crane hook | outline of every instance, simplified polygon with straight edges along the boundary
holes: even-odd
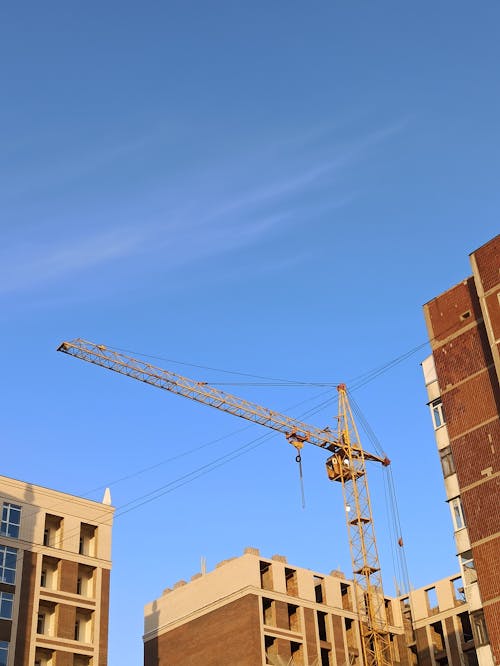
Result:
[[[298,464],[299,468],[299,474],[301,491],[302,507],[304,510],[305,508],[305,495],[303,478],[302,465],[302,460],[299,447],[296,447],[297,453],[295,460]]]

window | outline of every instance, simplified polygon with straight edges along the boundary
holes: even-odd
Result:
[[[62,547],[62,540],[63,518],[56,515],[46,514],[45,519],[45,523],[43,545],[49,547],[58,548]]]
[[[443,474],[445,478],[455,473],[455,468],[454,461],[451,450],[450,445],[440,451],[440,456]]]
[[[86,643],[91,643],[92,639],[93,618],[93,614],[91,611],[84,609],[78,609],[76,613],[74,636],[74,640]]]
[[[473,613],[471,617],[472,621],[472,629],[475,643],[476,647],[488,644],[489,642],[488,636],[485,623],[483,610]]]
[[[331,650],[325,648],[321,648],[321,666],[331,666]]]
[[[94,597],[94,589],[95,569],[96,568],[80,564],[78,566],[77,590],[77,594],[90,598]]]
[[[40,585],[45,588],[54,590],[58,589],[58,580],[59,560],[48,556],[43,555],[42,564]]]
[[[430,403],[431,414],[433,422],[434,429],[437,429],[445,424],[445,420],[441,398],[435,400]]]
[[[91,524],[81,523],[80,533],[79,550],[79,554],[90,556],[96,556],[96,534],[97,528]]]
[[[3,503],[2,516],[0,526],[0,534],[6,536],[14,538],[18,538],[19,534],[21,511],[21,507],[17,505],[9,503]]]
[[[275,601],[267,598],[263,598],[262,601],[263,617],[263,621],[265,625],[276,626],[276,614]]]
[[[465,643],[469,642],[473,640],[473,634],[470,619],[468,612],[459,613],[458,617],[461,625],[461,630],[463,642]]]
[[[56,605],[54,602],[46,601],[40,601],[37,617],[37,634],[52,636],[55,636],[55,625]]]
[[[353,620],[349,618],[344,618],[345,632],[347,645],[349,649],[357,649],[357,639],[355,631],[355,625]]]
[[[443,627],[441,622],[437,622],[429,625],[431,644],[433,645],[436,652],[442,652],[446,649],[445,647],[444,634]]]
[[[11,593],[0,591],[0,618],[5,619],[12,619],[13,609],[13,603],[14,595]]]
[[[319,639],[322,641],[328,641],[327,622],[327,614],[324,612],[318,611],[317,614],[318,631]]]
[[[260,561],[260,574],[261,586],[263,589],[272,590],[273,588],[272,571],[272,567],[270,563],[264,561]]]
[[[427,602],[428,610],[432,612],[438,610],[438,602],[437,595],[435,586],[425,590]]]
[[[285,574],[286,590],[288,595],[294,596],[298,596],[297,573],[295,569],[285,568]]]
[[[303,655],[303,647],[301,643],[294,642],[292,641],[290,645],[291,659],[289,663],[295,665],[299,666],[303,666],[304,662]]]
[[[462,575],[465,585],[469,585],[477,581],[477,577],[474,560],[473,559],[471,549],[460,554],[460,563],[461,567]]]
[[[342,608],[345,610],[352,610],[353,608],[351,598],[350,585],[344,583],[339,584],[341,588]]]
[[[461,499],[460,497],[456,497],[450,501],[450,507],[455,531],[462,529],[466,526],[463,510]]]
[[[317,603],[324,603],[324,582],[323,578],[315,575],[313,578],[314,583],[315,595],[315,599]]]
[[[462,578],[461,576],[451,580],[453,588],[454,598],[457,603],[462,604],[466,602],[465,593]]]
[[[37,614],[37,634],[44,634],[45,632],[45,613],[42,612]]]
[[[0,582],[11,584],[15,584],[16,565],[17,555],[17,549],[8,547],[0,544]]]
[[[295,632],[299,632],[300,628],[299,611],[298,606],[291,604],[287,604],[288,628],[289,630]]]
[[[0,666],[7,666],[8,651],[9,643],[5,641],[0,641]]]

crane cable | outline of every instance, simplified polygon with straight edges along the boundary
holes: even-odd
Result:
[[[407,562],[404,546],[403,534],[392,468],[389,464],[384,469],[383,480],[384,478],[384,492],[386,504],[388,511],[388,518],[389,530],[391,537],[390,541],[391,545],[391,553],[394,571],[397,578],[397,587],[405,593],[409,592],[410,586]],[[350,404],[358,422],[380,457],[385,455],[380,442],[354,398],[349,393]]]

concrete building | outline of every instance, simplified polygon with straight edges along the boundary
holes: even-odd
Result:
[[[188,583],[181,581],[145,607],[144,666],[226,666],[293,665],[300,666],[340,666],[362,664],[358,608],[353,583],[336,570],[327,575],[289,565],[283,556],[263,558],[256,549],[247,548],[243,556],[222,562],[211,573],[197,574]],[[461,578],[459,574],[397,599],[385,599],[392,638],[392,652],[395,666],[477,665],[466,603],[463,593]]]
[[[107,645],[112,512],[108,490],[102,504],[27,483],[0,476],[0,666],[107,666]]]
[[[470,254],[473,275],[425,304],[424,311],[433,354],[422,364],[453,524],[456,544],[479,662],[483,666],[500,663],[500,469],[499,464],[500,428],[500,235]]]

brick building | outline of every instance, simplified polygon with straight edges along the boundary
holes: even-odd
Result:
[[[107,645],[112,511],[108,491],[102,504],[0,476],[0,666],[107,666]]]
[[[427,303],[424,309],[433,355],[423,362],[424,373],[453,523],[458,554],[471,614],[471,622],[481,664],[500,663],[500,472],[499,463],[500,441],[500,234],[470,255],[473,275]]]
[[[232,664],[239,666],[289,665],[304,666],[340,666],[362,664],[358,608],[352,582],[336,571],[326,575],[289,565],[284,556],[261,557],[258,550],[248,548],[243,556],[221,562],[212,572],[194,575],[189,583],[181,581],[145,607],[144,666],[219,666]],[[397,599],[385,599],[392,638],[391,646],[395,666],[437,666],[466,664],[472,666],[477,663],[461,577],[457,574]]]

